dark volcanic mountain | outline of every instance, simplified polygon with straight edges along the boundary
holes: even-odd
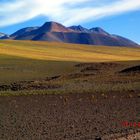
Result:
[[[97,45],[116,46],[122,46],[135,47],[139,45],[130,40],[120,36],[110,34],[105,31],[101,28],[97,27],[95,28],[87,29],[79,25],[80,26],[76,26],[66,27],[58,23],[54,22],[46,22],[43,26],[39,27],[28,27],[20,30],[11,35],[10,38],[17,40],[25,40],[44,41],[51,41],[58,42],[71,43],[82,44]]]

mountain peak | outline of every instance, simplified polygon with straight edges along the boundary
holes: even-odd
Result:
[[[47,22],[40,27],[29,27],[21,29],[15,33],[10,36],[10,39],[21,40],[27,40],[46,41],[52,41],[68,43],[83,44],[97,45],[114,46],[125,46],[136,47],[139,45],[134,42],[130,40],[120,36],[112,35],[103,30],[102,28],[98,27],[93,28],[89,29],[85,28],[80,25],[68,27],[66,27],[61,24],[56,22],[50,21],[51,22]],[[0,39],[5,39],[9,38],[7,35]]]
[[[92,33],[98,33],[108,35],[110,34],[106,32],[106,31],[99,27],[93,27],[95,28],[91,28],[90,31]]]
[[[61,26],[61,24],[53,21],[49,21],[47,22],[46,22],[42,25],[45,26]]]
[[[71,26],[67,28],[74,30],[76,32],[87,32],[88,34],[89,30],[85,28],[80,25],[76,26]]]
[[[61,24],[56,22],[50,21],[51,22],[47,22],[42,26],[41,26],[39,30],[42,32],[71,32],[73,31],[67,28]]]

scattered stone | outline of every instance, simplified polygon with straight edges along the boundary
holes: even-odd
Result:
[[[99,138],[98,136],[94,139],[97,140],[102,140],[100,136]]]

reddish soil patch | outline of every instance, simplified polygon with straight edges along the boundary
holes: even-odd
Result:
[[[140,131],[140,127],[131,127],[133,126],[126,127],[122,125],[122,121],[135,122],[140,122],[140,98],[136,93],[132,93],[134,97],[129,97],[127,93],[111,93],[107,95],[95,94],[88,94],[77,94],[55,95],[35,95],[29,96],[7,97],[0,97],[0,140],[17,140],[15,139],[23,140],[27,140],[31,139],[36,140],[88,140],[100,139],[112,140],[128,134]]]

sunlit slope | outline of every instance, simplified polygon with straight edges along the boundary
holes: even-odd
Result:
[[[21,57],[28,58],[43,60],[47,60],[64,61],[83,62],[91,62],[110,61],[115,61],[140,60],[140,48],[136,48],[116,47],[109,47],[97,46],[79,45],[59,43],[38,42],[30,41],[25,41],[1,40],[0,43],[0,54],[3,55],[9,55]]]
[[[81,62],[90,62],[113,61],[124,61],[128,63],[136,63],[136,61],[128,61],[131,60],[140,60],[140,50],[139,48],[135,48],[113,47],[92,46],[84,45],[76,45],[72,44],[56,43],[41,42],[27,41],[19,41],[1,40],[0,43],[0,83],[6,83],[20,81],[44,79],[47,77],[66,74],[70,73],[77,72],[77,68],[73,66]]]

